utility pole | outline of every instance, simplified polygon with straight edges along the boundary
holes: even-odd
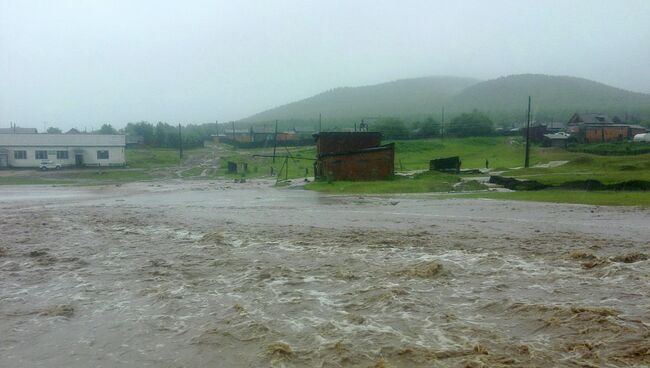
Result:
[[[276,150],[277,146],[277,142],[278,126],[278,119],[277,121],[276,119],[275,124],[274,142],[273,157],[272,162],[275,163]]]
[[[445,138],[444,137],[444,125],[445,111],[444,106],[442,106],[441,121],[441,139]]]
[[[178,127],[179,145],[179,159],[182,160],[183,156],[183,148],[182,139],[181,128],[181,124],[179,123]]]
[[[527,168],[529,167],[529,162],[530,146],[529,148],[530,140],[530,133],[531,107],[531,98],[529,95],[528,100],[527,121],[526,135],[525,156],[525,162],[524,167]]]
[[[234,121],[230,122],[232,123],[232,127],[233,143],[235,140],[235,123]]]
[[[319,113],[319,127],[318,132],[320,133],[322,130],[322,115],[323,114]]]

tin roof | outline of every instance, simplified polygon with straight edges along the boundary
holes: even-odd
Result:
[[[44,147],[49,146],[51,147],[62,146],[126,146],[125,135],[108,135],[86,134],[0,134],[0,146],[35,146]]]

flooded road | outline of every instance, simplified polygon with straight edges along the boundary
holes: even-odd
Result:
[[[0,187],[0,366],[5,367],[514,367],[583,366],[614,367],[650,366],[650,283],[649,210],[446,198],[421,195],[382,197],[324,195],[307,191],[271,188],[267,182],[237,184],[222,182],[166,182],[85,188]]]

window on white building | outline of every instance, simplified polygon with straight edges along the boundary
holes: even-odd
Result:
[[[43,160],[48,158],[48,156],[47,151],[43,150],[36,150],[35,153],[35,157],[38,161],[38,159],[42,159]]]
[[[14,151],[14,159],[25,159],[27,158],[26,151],[24,150],[17,150],[19,151]]]
[[[101,150],[97,151],[97,159],[109,159],[109,151],[107,150]]]
[[[57,151],[56,153],[57,159],[67,159],[69,158],[68,153],[68,151]]]

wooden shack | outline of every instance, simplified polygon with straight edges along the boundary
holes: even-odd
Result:
[[[394,173],[394,144],[381,145],[381,133],[375,132],[323,132],[315,135],[317,154],[314,170],[317,179],[361,181],[389,179]]]

